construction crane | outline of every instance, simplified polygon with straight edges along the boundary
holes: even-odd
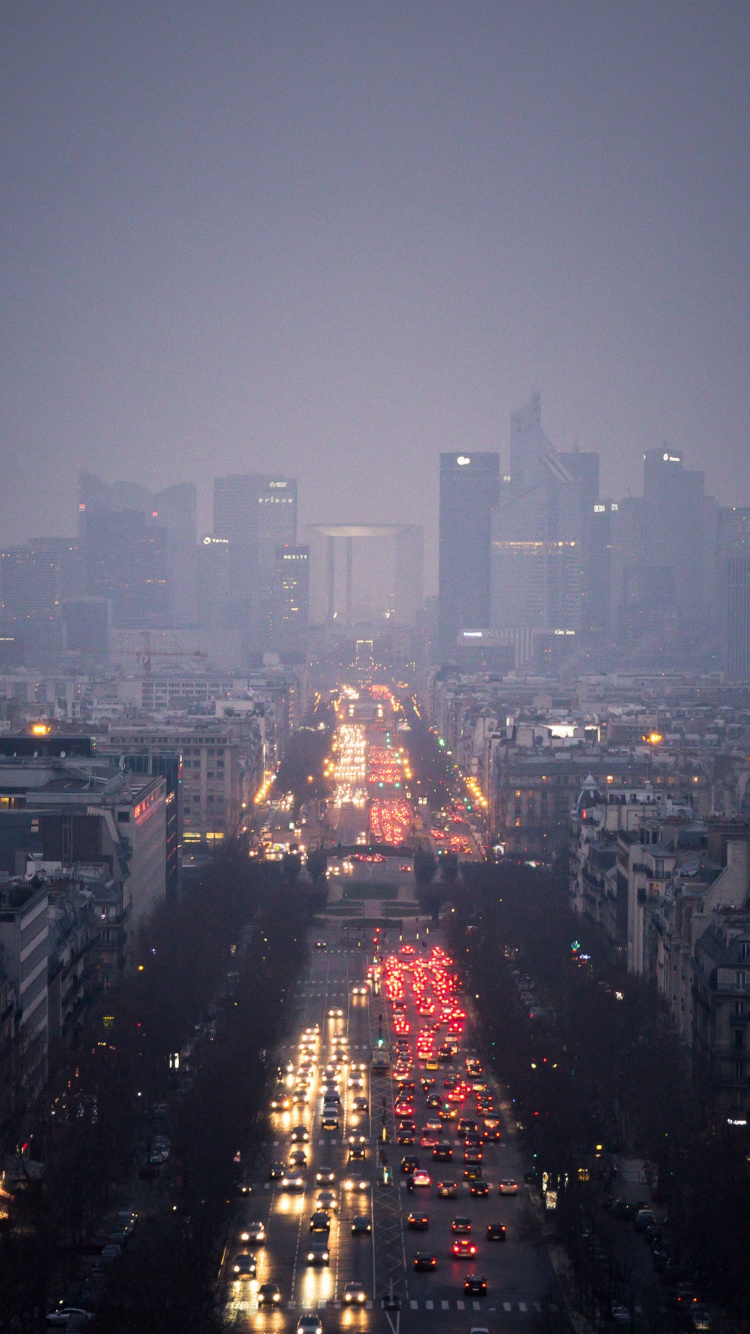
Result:
[[[205,652],[198,650],[152,650],[149,632],[145,631],[144,636],[145,644],[144,649],[136,653],[136,659],[143,662],[143,704],[152,703],[152,661],[153,657],[190,658],[200,661],[206,661],[208,656]],[[148,702],[146,698],[148,692],[149,697]]]

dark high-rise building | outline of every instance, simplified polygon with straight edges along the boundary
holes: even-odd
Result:
[[[723,629],[725,668],[729,679],[735,681],[750,679],[750,508],[724,508],[720,514],[718,580]]]
[[[79,478],[79,531],[85,559],[86,585],[81,591],[90,596],[108,596],[112,601],[117,624],[163,626],[196,622],[196,582],[197,490],[193,483],[180,483],[156,493],[134,483],[123,480],[108,484],[92,473],[82,472]],[[106,559],[102,549],[109,523],[114,534],[123,538],[135,563],[131,575],[119,571],[117,552]],[[141,585],[141,593],[135,596],[132,583]]]
[[[6,656],[7,661],[23,662],[38,668],[52,666],[64,647],[61,613],[61,604],[64,598],[77,595],[83,587],[81,545],[77,538],[32,538],[27,544],[9,547],[0,553],[0,629],[5,643],[11,647]]]
[[[705,602],[706,557],[705,542],[706,515],[703,473],[684,469],[681,455],[666,447],[647,451],[644,457],[643,515],[643,564],[659,569],[670,568],[678,618],[685,623],[703,616]]]
[[[557,453],[541,426],[541,396],[534,390],[528,403],[511,417],[511,472],[503,484],[492,524],[492,601],[491,624],[494,631],[539,630],[567,638],[578,633],[583,626],[584,578],[589,511],[598,497],[599,455],[579,452]]]
[[[287,545],[277,548],[276,554],[274,580],[274,592],[271,607],[271,646],[277,652],[287,654],[305,654],[309,621],[309,546]]]
[[[170,624],[170,605],[168,575],[167,530],[156,521],[132,510],[94,512],[87,515],[85,544],[87,585],[89,596],[108,599],[112,603],[114,624],[121,627],[134,628],[160,627]]]
[[[462,629],[486,629],[490,623],[490,571],[491,515],[499,493],[499,455],[495,453],[442,453],[440,459],[439,579],[440,639],[442,651],[451,652]]]
[[[297,544],[297,485],[295,479],[251,473],[216,479],[214,483],[214,536],[228,538],[230,549],[233,618],[242,628],[245,654],[249,655],[270,646],[271,622],[277,547]]]

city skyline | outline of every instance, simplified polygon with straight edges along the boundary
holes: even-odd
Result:
[[[583,5],[393,7],[327,5],[306,12],[165,5],[124,15],[83,2],[56,13],[31,7],[4,16],[5,108],[0,144],[6,165],[2,370],[3,542],[60,530],[80,465],[110,476],[130,472],[159,490],[186,476],[199,481],[199,527],[209,530],[208,460],[217,474],[278,470],[299,479],[304,523],[349,519],[424,523],[430,588],[436,571],[437,453],[465,449],[507,452],[505,421],[535,382],[544,390],[550,436],[559,450],[599,450],[607,494],[635,493],[642,454],[665,441],[708,475],[719,501],[747,501],[747,162],[746,8],[661,5],[594,11]]]

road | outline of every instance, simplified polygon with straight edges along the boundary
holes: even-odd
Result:
[[[299,1043],[304,1029],[317,1024],[320,1037],[308,1059],[312,1066],[308,1104],[272,1114],[271,1133],[250,1199],[242,1199],[227,1254],[224,1314],[229,1325],[240,1330],[292,1332],[302,1312],[318,1311],[325,1329],[400,1331],[489,1329],[547,1331],[566,1327],[558,1313],[551,1267],[522,1184],[518,1198],[499,1197],[498,1181],[507,1176],[523,1182],[522,1164],[506,1124],[500,1144],[485,1146],[482,1173],[491,1186],[489,1199],[473,1199],[463,1176],[463,1148],[453,1122],[445,1122],[441,1140],[452,1144],[453,1163],[432,1163],[431,1150],[397,1146],[393,1077],[370,1075],[370,1055],[379,1033],[392,1045],[393,1009],[383,994],[352,995],[352,988],[363,983],[373,950],[348,945],[339,927],[329,924],[326,950],[312,948],[310,965],[297,990],[293,1025],[277,1057],[280,1064],[294,1063],[279,1092],[294,1090],[298,1083]],[[331,1215],[328,1265],[309,1265],[310,1220],[317,1198],[316,1172],[329,1167],[335,1174],[336,1209]],[[337,1132],[322,1130],[324,1067],[341,1057],[341,1121]],[[267,1178],[271,1162],[288,1163],[290,1152],[298,1146],[307,1152],[303,1192],[291,1193]],[[458,1215],[470,1215],[478,1252],[475,1262],[452,1258],[451,1220]],[[415,1153],[431,1175],[431,1185],[409,1193],[398,1166],[403,1153]],[[258,1255],[257,1279],[234,1281],[229,1270],[235,1254],[244,1248]],[[415,1059],[411,1075],[417,1085],[413,1111],[418,1133],[431,1115],[419,1082],[425,1067]],[[438,1089],[448,1071],[463,1071],[471,1048],[471,1032],[457,1037],[458,1049],[453,1062],[434,1073]],[[464,1294],[463,1283],[467,1269],[486,1275],[488,1296],[475,1299]],[[242,1247],[239,1233],[256,1219],[266,1225],[266,1245]],[[281,1300],[276,1310],[258,1309],[258,1285],[267,1282],[277,1283]],[[354,1175],[347,1161],[349,1136],[364,1135],[366,1158]],[[433,1274],[414,1272],[413,1253],[432,1248],[438,1263]],[[362,1283],[366,1301],[354,1311],[343,1302],[347,1282]],[[390,1287],[402,1297],[400,1313],[383,1313],[379,1299]],[[446,1200],[437,1197],[437,1177],[457,1180],[458,1199]],[[428,1232],[409,1231],[406,1220],[410,1210],[428,1213]],[[485,1240],[487,1223],[505,1222],[508,1238],[503,1244]],[[411,1042],[421,1023],[407,985],[405,1017],[411,1028]],[[372,1221],[371,1234],[352,1235],[353,1216],[368,1215]],[[381,1146],[393,1175],[392,1187],[379,1185]],[[310,1140],[301,1147],[291,1143],[292,1127],[303,1122]],[[366,1096],[372,1116],[354,1111],[354,1096]],[[359,1077],[351,1064],[363,1063],[362,1088],[348,1086]],[[384,1098],[388,1145],[380,1146]],[[397,932],[390,932],[386,950],[402,945]],[[366,1182],[364,1189],[346,1187],[348,1177]],[[477,1115],[469,1101],[458,1115]]]

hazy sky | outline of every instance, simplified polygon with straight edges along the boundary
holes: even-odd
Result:
[[[526,0],[299,3],[9,0],[0,13],[2,312],[0,359],[0,541],[74,529],[76,472],[79,465],[160,487],[184,478],[200,482],[203,527],[210,527],[210,479],[217,473],[255,469],[287,471],[299,477],[303,520],[423,520],[434,554],[439,450],[497,447],[507,460],[509,412],[539,385],[546,429],[558,448],[600,448],[605,492],[639,491],[642,450],[668,438],[724,502],[750,503],[748,335],[750,6],[743,2]]]

